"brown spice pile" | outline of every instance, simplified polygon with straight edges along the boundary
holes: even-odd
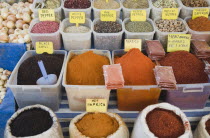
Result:
[[[194,19],[190,19],[187,21],[189,28],[195,31],[210,31],[210,20],[208,18],[204,17],[198,17]]]
[[[172,111],[166,110],[167,109],[156,108],[148,113],[146,117],[146,121],[150,130],[153,134],[159,138],[176,138],[184,134],[185,130],[184,125],[180,117],[177,115]]]
[[[93,138],[97,138],[106,137],[112,134],[118,130],[119,126],[119,125],[116,119],[109,116],[109,115],[102,113],[90,113],[88,114],[87,114],[80,120],[76,123],[74,124],[76,125],[78,130],[84,135]]]
[[[206,120],[205,126],[206,124],[206,130],[209,134],[210,136],[210,118],[207,122]]]

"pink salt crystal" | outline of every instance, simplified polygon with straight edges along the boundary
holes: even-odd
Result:
[[[54,33],[58,31],[59,27],[59,23],[55,21],[42,21],[36,24],[32,27],[31,33]]]

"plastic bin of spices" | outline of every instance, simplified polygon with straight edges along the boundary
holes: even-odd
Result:
[[[122,88],[121,89],[117,89],[117,97],[118,109],[122,111],[140,111],[144,109],[145,107],[149,105],[158,103],[158,101],[161,91],[157,85],[126,85]],[[114,50],[112,53],[112,61],[114,65],[114,59],[117,55],[117,57],[120,57],[127,53],[123,50]]]
[[[92,8],[93,6],[94,19],[99,18],[100,18],[100,11],[103,10],[115,10],[117,15],[116,18],[120,18],[120,13],[122,8],[121,1],[119,0],[112,0],[115,1],[119,4],[119,8],[113,9],[109,8],[109,9],[104,8],[98,9],[99,8],[95,7],[94,3],[96,2],[94,1],[101,1],[103,0],[93,0],[93,4]],[[103,6],[102,4],[101,6]]]
[[[51,108],[51,109],[55,111],[58,110],[61,98],[61,86],[62,76],[64,68],[64,64],[67,54],[67,52],[63,50],[56,50],[55,49],[54,54],[60,54],[64,55],[64,59],[62,67],[60,73],[59,77],[56,84],[52,85],[17,85],[18,77],[18,72],[19,68],[24,61],[29,58],[35,55],[37,55],[36,52],[37,51],[32,50],[25,52],[25,53],[19,61],[16,66],[8,82],[8,86],[12,91],[19,107],[20,108],[22,108],[29,105],[40,104],[44,105]]]
[[[63,42],[65,50],[75,50],[90,49],[91,47],[91,39],[92,29],[93,31],[92,26],[92,22],[91,20],[86,18],[85,24],[81,24],[79,25],[85,26],[91,29],[87,32],[83,33],[72,33],[64,32],[65,29],[70,26],[74,26],[76,25],[69,22],[69,18],[66,19],[64,19],[61,24],[60,29],[61,35],[62,33]]]
[[[206,42],[210,42],[210,31],[195,31],[191,29],[188,25],[187,23],[188,33],[192,35],[191,39],[200,40],[205,40]],[[186,17],[185,19],[186,23],[189,19],[192,19],[192,17]],[[209,18],[210,20],[210,17]]]
[[[39,10],[40,9],[36,8],[36,4],[39,3],[44,3],[44,0],[35,0],[32,5],[32,10],[34,14],[35,19],[36,18],[39,18]],[[61,4],[58,8],[54,9],[55,14],[55,18],[60,19],[58,20],[62,20],[63,16],[62,15],[62,6],[61,8],[63,1],[61,0]]]
[[[130,14],[132,10],[146,10],[147,19],[148,18],[149,18],[151,8],[151,4],[148,0],[148,3],[149,7],[148,8],[140,9],[132,9],[124,7],[123,3],[126,1],[124,0],[121,1],[122,5],[123,17],[123,19],[128,18],[130,18]]]
[[[208,3],[208,7],[188,7],[183,4],[182,0],[179,0],[178,2],[181,7],[180,16],[180,17],[184,19],[185,18],[189,16],[192,16],[194,8],[195,9],[202,9],[206,8],[210,9],[210,1],[208,0],[203,0],[206,1]]]
[[[94,40],[94,45],[96,49],[110,50],[114,50],[121,49],[122,37],[124,31],[123,28],[123,26],[121,31],[116,33],[99,33],[94,30],[95,23],[96,24],[100,22],[101,22],[100,19],[95,19],[93,22],[93,28],[92,26],[93,30]],[[117,20],[116,22],[122,25],[122,20],[118,19]]]
[[[61,35],[59,29],[59,28],[58,26],[58,30],[56,32],[52,33],[33,33],[31,32],[33,27],[34,27],[34,25],[41,22],[38,18],[34,18],[36,19],[33,19],[30,25],[29,29],[30,35],[32,42],[33,47],[35,48],[35,46],[36,42],[43,41],[48,41],[53,43],[54,50],[58,50],[61,49]],[[57,23],[58,21],[59,25],[60,26],[61,23],[57,18],[56,21]],[[43,22],[45,22],[44,20]],[[53,27],[52,25],[51,27]]]
[[[79,55],[84,53],[88,51],[93,51],[95,54],[105,56],[109,59],[110,63],[111,64],[112,64],[110,52],[107,50],[71,50],[68,54],[67,59],[65,63],[64,72],[63,82],[62,83],[65,88],[67,94],[69,106],[70,110],[77,111],[85,111],[86,107],[86,99],[107,99],[107,102],[109,102],[109,100],[110,90],[106,89],[105,85],[71,85],[67,84],[67,67],[68,63],[74,55]]]
[[[154,22],[150,19],[148,17],[146,21],[150,23],[152,25],[153,29],[153,31],[151,32],[130,32],[127,30],[126,29],[125,24],[129,22],[131,22],[129,18],[125,18],[127,19],[124,19],[123,24],[123,28],[125,32],[125,38],[128,39],[142,39],[143,41],[142,40],[143,44],[145,40],[153,40],[153,38],[155,33]]]
[[[76,9],[70,8],[66,8],[65,5],[64,6],[66,0],[64,0],[62,3],[62,8],[64,12],[65,18],[69,18],[69,13],[72,12],[85,12],[85,16],[87,16],[84,18],[88,18],[91,19],[91,15],[92,5],[92,0],[90,0],[90,7],[84,9],[74,8]]]

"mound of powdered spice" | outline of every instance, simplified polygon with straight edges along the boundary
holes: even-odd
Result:
[[[208,75],[204,72],[205,66],[205,64],[194,55],[186,51],[179,51],[175,52],[172,52],[167,54],[160,62],[161,65],[164,66],[172,66],[173,70],[177,83],[178,84],[186,84],[203,83],[207,83],[208,81]]]
[[[140,21],[138,22],[129,22],[125,24],[125,29],[130,32],[152,32],[154,30],[152,25],[147,21]]]
[[[79,25],[81,26],[76,27],[78,26],[69,26],[64,29],[64,32],[67,33],[85,33],[90,31],[90,28],[89,28],[85,26]]]
[[[160,138],[177,138],[185,133],[185,128],[182,119],[172,111],[164,109],[158,108],[156,108],[148,113],[146,117],[146,121],[150,131],[157,137]]]
[[[207,126],[205,127],[207,132],[208,132],[209,136],[210,134],[210,118],[208,121],[206,121],[205,125]]]
[[[90,7],[91,5],[91,4],[90,0],[67,0],[64,2],[64,6],[65,8],[78,9],[85,9]]]
[[[103,69],[103,65],[109,65],[110,63],[108,58],[104,56],[93,53],[93,51],[89,51],[82,54],[73,56],[69,62],[68,61],[67,70],[67,84],[76,85],[102,85],[106,84],[104,82]]]
[[[182,0],[182,2],[185,6],[190,7],[208,7],[208,4],[206,0]]]
[[[112,134],[118,130],[119,126],[119,125],[116,119],[109,116],[109,115],[102,113],[91,113],[87,114],[80,120],[76,123],[75,124],[78,130],[84,135],[88,137],[95,138],[104,138]]]
[[[189,28],[195,31],[210,31],[210,20],[208,18],[204,17],[198,17],[194,19],[190,19],[187,21]]]
[[[55,21],[42,21],[40,22],[35,24],[32,28],[31,33],[54,33],[58,31],[59,27],[59,23]]]
[[[122,70],[125,82],[125,85],[155,85],[155,79],[153,69],[155,66],[155,64],[137,48],[132,48],[134,49],[129,50],[126,54],[121,57],[115,57],[115,64],[119,64],[122,66]]]
[[[120,5],[117,1],[113,0],[108,0],[108,2],[105,1],[107,0],[95,0],[94,3],[94,7],[98,9],[116,9],[120,8]]]
[[[116,22],[106,21],[100,21],[94,25],[94,31],[98,32],[99,33],[117,33],[122,31],[122,25]]]
[[[27,110],[26,110],[22,112],[14,119],[10,125],[12,135],[16,137],[23,137],[34,136],[42,133],[46,131],[52,126],[53,122],[53,121],[49,113],[49,112],[46,111],[40,108],[35,108]]]
[[[133,9],[148,8],[149,7],[149,3],[148,0],[126,0],[123,2],[123,6],[126,8]]]

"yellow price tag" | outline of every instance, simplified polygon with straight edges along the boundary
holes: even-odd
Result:
[[[101,10],[100,13],[100,20],[103,21],[116,21],[116,11],[114,10]]]
[[[124,46],[125,46],[124,51],[128,51],[133,48],[137,48],[140,49],[141,52],[142,42],[142,40],[140,39],[125,39],[124,42],[125,43]]]
[[[187,51],[189,52],[190,50],[190,45],[191,35],[189,34],[169,34],[168,37],[167,53],[168,52],[173,52],[182,50]]]
[[[85,12],[70,12],[69,15],[69,19],[70,23],[76,23],[76,26],[79,26],[79,24],[84,24],[85,22],[85,17],[86,19],[85,14]]]
[[[105,99],[86,99],[86,112],[107,112],[107,100]]]
[[[179,14],[178,8],[163,8],[162,11],[162,19],[170,19],[168,20],[173,19],[174,20],[178,18],[178,12]]]
[[[132,10],[130,14],[131,18],[131,21],[146,21],[146,10]]]
[[[39,54],[45,53],[45,52],[49,54],[53,54],[54,49],[53,48],[53,43],[51,42],[36,42],[36,53]]]
[[[207,18],[208,18],[209,13],[209,9],[207,8],[202,8],[198,9],[194,9],[193,12],[192,19],[194,19],[198,17],[203,16]]]
[[[55,21],[55,13],[53,9],[40,9],[38,10],[39,16],[39,20],[42,21]]]

